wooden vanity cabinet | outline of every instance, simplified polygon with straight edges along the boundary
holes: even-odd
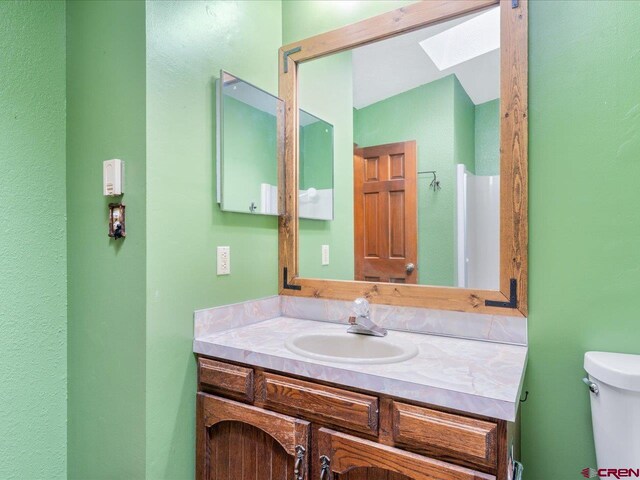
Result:
[[[515,440],[515,425],[501,420],[464,415],[377,394],[339,387],[199,356],[197,408],[197,480],[508,480],[509,452]]]

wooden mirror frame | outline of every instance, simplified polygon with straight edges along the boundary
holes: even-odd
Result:
[[[501,315],[527,316],[528,188],[527,184],[528,114],[528,37],[527,0],[429,0],[420,2],[282,47],[279,52],[279,96],[285,101],[285,114],[279,118],[280,129],[284,129],[279,150],[279,198],[281,215],[279,219],[279,275],[280,295],[346,300],[364,297],[375,303]],[[501,8],[500,127],[500,231],[500,290],[486,290],[436,286],[302,278],[298,277],[298,161],[298,64],[405,33],[499,4]]]

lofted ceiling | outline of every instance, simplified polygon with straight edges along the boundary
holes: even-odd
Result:
[[[361,108],[452,74],[456,76],[475,105],[499,98],[500,50],[494,50],[440,71],[434,62],[421,46],[420,42],[473,18],[483,14],[487,10],[456,19],[358,48],[352,51],[353,75],[353,99],[355,108]]]

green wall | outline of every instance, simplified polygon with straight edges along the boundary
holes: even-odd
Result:
[[[300,220],[300,238],[299,243],[300,275],[306,277],[352,280],[354,275],[353,238],[353,132],[352,109],[352,66],[350,53],[346,52],[304,64],[299,68],[300,100],[300,108],[310,112],[334,126],[334,205],[340,207],[334,209],[334,221]],[[324,243],[330,246],[330,265],[321,266],[321,247]],[[284,44],[289,41],[285,35]],[[282,10],[286,12],[287,3]],[[309,181],[305,175],[305,182]]]
[[[456,180],[456,164],[464,164],[467,170],[476,173],[475,160],[475,105],[471,100],[455,75],[451,75],[453,84],[453,89],[454,153],[453,182],[449,190],[453,192],[454,199],[453,200],[455,210]]]
[[[299,178],[300,189],[307,189],[311,187],[318,189],[328,189],[333,188],[333,126],[322,120],[319,120],[300,128],[300,163]]]
[[[224,94],[223,101],[224,136],[223,149],[223,168],[224,172],[222,186],[223,195],[222,204],[225,210],[249,213],[251,204],[254,203],[260,212],[261,196],[261,183],[277,184],[277,124],[275,115],[270,114]]]
[[[4,210],[4,225],[0,251],[0,478],[7,480],[38,479],[62,479],[66,477],[66,385],[67,379],[66,338],[65,151],[65,61],[64,3],[12,2],[0,2],[0,168],[0,203]]]
[[[529,399],[522,407],[523,456],[527,480],[579,478],[581,468],[595,466],[588,392],[581,380],[584,351],[598,350],[640,353],[637,298],[640,287],[640,221],[637,180],[640,176],[640,116],[638,88],[640,76],[640,2],[636,1],[535,1],[530,3],[529,95],[530,210],[529,364],[526,381]]]
[[[215,142],[214,78],[222,68],[271,93],[277,93],[277,52],[282,43],[280,1],[240,2],[150,1],[146,3],[147,71],[147,220],[146,433],[146,474],[149,479],[192,479],[194,474],[196,368],[192,351],[194,310],[277,293],[277,218],[221,212],[215,200]],[[231,246],[231,275],[217,277],[215,255],[218,244]]]
[[[304,219],[300,221],[300,239],[299,244],[300,274],[306,277],[327,278],[351,280],[354,274],[353,243],[353,129],[351,56],[348,52],[301,64],[299,73],[300,93],[300,107],[334,125],[334,220],[330,222]],[[283,43],[285,44],[336,28],[364,18],[376,15],[411,2],[400,1],[342,2],[307,0],[288,0],[282,3],[282,21]],[[321,267],[321,247],[324,243],[330,245],[330,265]]]
[[[146,228],[145,63],[145,7],[143,2],[71,1],[67,3],[67,196],[68,234],[68,346],[69,368],[68,397],[69,479],[127,478],[131,480],[145,478],[145,373],[146,265],[147,239]],[[121,158],[126,164],[124,203],[127,207],[127,238],[116,242],[108,238],[108,203],[118,199],[104,197],[102,193],[102,161],[111,158]]]
[[[432,175],[419,175],[418,180],[418,282],[422,284],[441,285],[454,285],[454,235],[453,225],[455,214],[455,173],[456,137],[462,136],[456,133],[455,89],[456,79],[451,75],[354,111],[355,142],[361,147],[412,140],[416,140],[418,153],[417,166],[418,171],[436,170],[443,189],[435,192],[428,187],[432,179]],[[354,188],[350,184],[349,192]]]
[[[500,158],[499,145],[500,141],[499,124],[500,108],[499,99],[495,99],[475,106],[475,173],[478,175],[499,175]]]
[[[65,5],[60,2],[1,2],[0,6],[3,80],[0,92],[0,158],[5,174],[0,181],[0,202],[18,214],[0,251],[1,330],[0,395],[0,478],[65,478],[68,435],[68,478],[193,478],[195,366],[191,350],[193,309],[276,293],[276,218],[221,213],[215,204],[213,78],[221,66],[275,93],[277,46],[409,3],[292,1],[280,2],[156,2],[142,3],[116,2],[67,3],[67,164],[65,169]],[[640,285],[640,257],[636,245],[639,234],[635,179],[640,175],[640,117],[637,104],[640,1],[530,1],[530,357],[525,388],[531,393],[521,409],[525,479],[577,478],[582,467],[595,466],[588,395],[581,381],[584,351],[596,349],[638,353],[635,295]],[[101,193],[101,161],[116,156],[127,161],[128,239],[115,245],[106,238],[106,202]],[[215,278],[215,245],[232,245],[233,275]],[[68,434],[65,429],[65,389],[68,374]],[[274,256],[254,255],[257,245]],[[65,320],[65,298],[68,289],[68,326]],[[114,314],[112,298],[123,299]]]

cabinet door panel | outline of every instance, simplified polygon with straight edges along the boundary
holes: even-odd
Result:
[[[294,471],[298,462],[300,477],[308,478],[307,452],[309,445],[309,423],[290,417],[199,392],[197,408],[197,478],[204,480],[290,480],[295,478]],[[303,457],[296,462],[299,456]]]
[[[218,480],[288,480],[293,477],[288,473],[294,470],[294,457],[288,455],[279,443],[266,433],[255,427],[239,422],[233,422],[225,421],[212,426],[209,433],[209,443],[212,454],[207,478]]]
[[[370,467],[371,468],[356,468],[349,471],[345,474],[339,476],[340,480],[411,480],[409,477],[382,469]]]
[[[333,480],[353,479],[350,472],[354,471],[357,480],[365,480],[357,477],[359,473],[353,469],[364,469],[371,470],[372,478],[367,477],[366,480],[390,480],[389,474],[394,474],[391,480],[449,480],[495,480],[495,476],[483,473],[384,445],[327,429],[322,428],[318,430],[317,438],[319,454],[327,457],[330,461],[330,470]],[[376,469],[385,471],[387,477],[383,476]]]

